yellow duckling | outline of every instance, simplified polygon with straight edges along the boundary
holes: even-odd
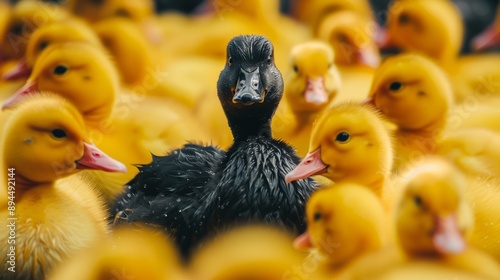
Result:
[[[122,227],[114,230],[112,239],[105,241],[85,252],[72,258],[67,262],[54,269],[54,272],[49,279],[56,280],[63,280],[67,279],[82,280],[117,279],[156,280],[163,280],[167,279],[178,280],[184,280],[188,279],[180,261],[178,254],[170,241],[161,233],[145,227],[133,228]]]
[[[122,192],[122,186],[135,176],[137,170],[134,165],[149,163],[151,159],[151,153],[162,154],[191,140],[205,141],[208,137],[189,114],[183,108],[159,99],[122,91],[118,84],[118,75],[112,63],[104,52],[100,48],[84,43],[68,43],[49,47],[40,55],[26,84],[4,104],[4,108],[8,107],[22,99],[23,96],[32,94],[38,90],[50,90],[66,98],[74,104],[82,114],[87,126],[91,131],[91,135],[96,144],[112,156],[127,164],[128,173],[119,175],[109,174],[104,175],[93,174],[106,198],[112,201],[118,193]]]
[[[248,225],[233,229],[219,236],[215,239],[209,241],[194,254],[190,264],[190,269],[194,279],[211,280],[220,279],[291,279],[301,272],[301,262],[304,256],[293,249],[292,245],[293,239],[289,234],[267,226]]]
[[[323,19],[323,17],[333,12],[344,10],[348,10],[357,13],[360,17],[364,18],[366,22],[370,21],[374,22],[373,13],[369,1],[365,0],[316,0],[309,1],[303,0],[298,0],[293,7],[293,14],[301,21],[305,22],[314,27],[318,25]]]
[[[402,248],[409,257],[432,257],[433,261],[440,262],[444,265],[494,278],[500,275],[500,266],[489,256],[467,245],[465,238],[472,231],[474,224],[474,216],[467,202],[470,193],[466,178],[454,167],[444,160],[437,158],[431,158],[411,171],[404,179],[403,184],[404,192],[396,212],[396,227]]]
[[[126,172],[125,166],[106,155],[93,145],[86,131],[83,119],[76,108],[66,101],[57,96],[40,94],[27,100],[15,110],[4,127],[2,146],[2,171],[1,178],[4,183],[0,198],[0,218],[10,225],[9,230],[0,230],[0,240],[4,245],[0,247],[1,256],[0,279],[42,279],[56,265],[71,255],[106,237],[107,233],[106,214],[101,200],[94,190],[94,186],[79,177],[73,176],[61,179],[75,173],[80,169],[91,169]]]
[[[366,254],[380,249],[386,245],[387,241],[385,214],[380,201],[376,195],[365,187],[349,183],[341,183],[332,188],[327,188],[319,190],[312,195],[307,204],[308,229],[306,233],[297,238],[294,245],[303,249],[312,247],[317,249],[320,257],[312,255],[308,258],[316,258],[316,262],[320,263],[316,275],[322,275],[326,279],[331,279],[335,276],[339,277],[348,270],[349,264]]]
[[[318,23],[318,27],[315,33],[315,37],[329,43],[334,50],[335,55],[335,63],[340,66],[353,66],[360,67],[363,65],[373,68],[377,68],[381,60],[377,45],[374,39],[375,35],[375,31],[368,27],[365,20],[352,10],[340,10],[325,15],[322,20]]]
[[[288,182],[308,177],[314,175],[322,175],[336,183],[348,182],[363,185],[375,192],[378,196],[382,196],[391,171],[393,156],[391,135],[385,127],[380,115],[369,107],[347,103],[334,106],[326,111],[313,127],[308,154],[298,166],[285,177]]]
[[[310,41],[296,46],[291,53],[291,68],[285,80],[285,84],[284,99],[281,103],[276,116],[273,122],[273,131],[277,138],[284,139],[297,149],[298,155],[305,155],[307,152],[309,139],[311,132],[312,124],[315,119],[330,103],[335,97],[341,85],[340,75],[333,62],[334,58],[334,54],[331,48],[327,44],[317,41]]]
[[[449,75],[454,87],[455,101],[462,102],[480,100],[500,92],[500,88],[493,83],[500,78],[500,72],[497,66],[500,62],[500,55],[491,54],[485,55],[470,55],[462,57],[458,57],[463,38],[463,24],[461,16],[452,1],[438,1],[428,0],[406,1],[394,1],[389,11],[390,17],[388,23],[386,39],[384,45],[392,45],[405,50],[423,54],[431,58],[444,68]]]
[[[100,47],[100,42],[99,38],[87,24],[78,20],[72,19],[47,24],[36,29],[29,38],[26,49],[24,58],[20,59],[17,65],[8,72],[3,75],[3,80],[10,80],[29,77],[34,64],[41,52],[51,45],[74,41],[77,42],[87,42]]]
[[[368,100],[392,122],[398,126],[395,135],[396,142],[395,149],[395,163],[394,168],[398,170],[418,159],[423,155],[433,153],[447,123],[448,114],[453,102],[451,86],[445,73],[431,60],[417,54],[402,54],[387,59],[376,72]]]
[[[1,41],[0,48],[0,52],[4,57],[12,59],[19,59],[24,55],[27,43],[32,32],[42,25],[70,18],[64,9],[60,8],[58,5],[40,1],[30,0],[25,1],[20,1],[12,8],[8,30]]]
[[[479,35],[474,38],[471,43],[471,46],[473,50],[479,51],[491,48],[500,45],[500,4],[497,7],[497,14],[493,23],[485,30]]]

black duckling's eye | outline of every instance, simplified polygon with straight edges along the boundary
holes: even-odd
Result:
[[[399,16],[398,21],[398,23],[402,25],[406,25],[406,24],[410,23],[411,19],[409,15],[405,13],[403,13]]]
[[[394,92],[398,91],[402,89],[403,85],[401,82],[395,81],[396,82],[392,82],[389,86],[389,90],[391,91],[395,91]]]
[[[313,217],[314,221],[318,221],[321,220],[322,216],[322,214],[318,212],[316,212]]]
[[[38,46],[38,50],[40,51],[44,49],[48,46],[49,43],[46,41],[42,41]]]
[[[293,65],[293,68],[296,73],[300,72],[299,71],[298,66],[297,65]]]
[[[51,131],[51,136],[54,138],[59,140],[64,138],[68,136],[67,135],[66,132],[62,129],[55,129]]]
[[[59,65],[55,67],[53,71],[54,74],[60,76],[64,75],[68,71],[68,67],[67,67],[63,65]]]
[[[14,24],[11,29],[11,32],[15,35],[21,35],[21,34],[23,30],[23,25],[20,23],[16,24]]]
[[[92,0],[90,1],[91,3],[92,4],[96,6],[99,6],[103,4],[104,0]]]
[[[233,58],[231,57],[229,57],[228,60],[228,65],[231,66],[232,66],[233,62]]]
[[[416,194],[413,198],[413,200],[416,206],[417,205],[418,207],[422,207],[423,206],[423,202],[421,197],[417,195]]]
[[[348,41],[348,38],[345,34],[341,33],[337,34],[335,35],[337,36],[335,36],[338,41],[342,43],[348,43],[349,39]]]
[[[268,56],[267,60],[267,64],[270,65],[272,64],[272,57],[270,56]]]
[[[350,134],[346,132],[341,132],[336,136],[335,141],[342,143],[345,143],[349,141],[350,139]]]

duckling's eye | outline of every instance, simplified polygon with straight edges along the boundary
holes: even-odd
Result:
[[[16,24],[12,26],[11,31],[14,35],[21,35],[23,29],[23,25],[19,23],[20,24]]]
[[[67,137],[67,136],[66,132],[62,129],[55,129],[51,131],[51,134],[53,138],[58,139],[63,139],[63,138]]]
[[[98,6],[103,4],[104,0],[91,0],[90,2],[94,5]]]
[[[132,16],[131,15],[127,10],[121,8],[117,10],[116,9],[115,15],[122,17],[128,18]]]
[[[268,56],[267,60],[267,64],[270,65],[271,65],[272,61],[272,57],[270,56]]]
[[[68,67],[61,65],[59,65],[54,68],[53,73],[56,75],[62,76],[63,75],[68,71]]]
[[[348,39],[346,35],[342,33],[340,33],[336,35],[336,38],[339,42],[344,43],[348,43]]]
[[[322,214],[318,212],[316,212],[313,217],[314,221],[318,221],[321,220],[322,216]]]
[[[417,205],[418,207],[422,207],[423,203],[422,198],[420,196],[416,195],[413,198],[413,200],[416,206]]]
[[[300,72],[299,71],[298,66],[296,65],[294,65],[293,68],[296,73]]]
[[[404,13],[403,13],[399,16],[398,20],[399,24],[404,25],[408,24],[409,22],[410,24],[411,19],[408,14]]]
[[[44,49],[48,46],[49,43],[46,41],[42,41],[38,46],[38,50],[40,51]]]
[[[400,91],[398,90],[402,89],[403,85],[401,82],[394,81],[396,82],[392,82],[389,86],[389,90],[392,91]]]
[[[233,58],[231,57],[229,57],[228,60],[228,65],[231,66],[232,66],[233,62]]]
[[[342,143],[344,143],[348,142],[350,138],[350,134],[346,132],[341,132],[336,136],[335,141]]]

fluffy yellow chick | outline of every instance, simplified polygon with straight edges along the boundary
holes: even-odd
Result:
[[[134,177],[137,172],[135,164],[147,163],[151,162],[151,153],[162,154],[175,147],[183,145],[187,141],[194,140],[205,141],[207,136],[188,112],[181,107],[162,100],[133,93],[123,92],[118,85],[118,75],[110,59],[100,48],[85,43],[67,43],[52,46],[42,53],[35,64],[32,73],[25,86],[21,89],[5,103],[3,107],[8,107],[13,103],[19,102],[23,96],[32,94],[38,90],[50,90],[66,98],[74,104],[83,115],[86,124],[90,129],[93,140],[105,151],[126,164],[129,169],[128,174],[117,176],[113,174],[95,175],[107,199],[112,200],[121,191],[124,184]]]
[[[472,49],[479,51],[495,47],[500,44],[500,4],[497,7],[497,14],[494,21],[488,28],[478,35],[472,40],[471,45]]]
[[[329,104],[335,97],[341,85],[339,73],[333,62],[334,54],[330,46],[322,42],[316,41],[310,41],[296,46],[291,53],[291,68],[288,74],[285,78],[285,84],[284,99],[281,103],[276,116],[273,122],[273,132],[277,138],[284,139],[295,147],[297,151],[301,156],[306,154],[313,121]]]
[[[69,18],[69,15],[61,8],[58,5],[40,1],[28,0],[24,1],[19,1],[12,9],[10,17],[8,30],[1,41],[0,48],[0,53],[7,58],[19,59],[24,55],[27,43],[32,32],[42,25],[62,20]]]
[[[390,134],[383,122],[380,115],[368,106],[357,105],[348,103],[334,106],[326,111],[313,127],[308,154],[298,166],[285,177],[288,182],[320,174],[336,183],[348,182],[360,184],[374,191],[377,195],[382,196],[391,171],[393,158],[392,141]]]
[[[316,273],[330,279],[335,275],[342,275],[348,267],[349,263],[366,254],[380,249],[387,244],[387,232],[384,210],[380,201],[376,195],[365,187],[350,183],[340,183],[334,187],[322,189],[312,195],[307,204],[307,210],[308,227],[307,232],[296,239],[295,246],[303,249],[308,248],[316,248],[321,256],[317,260],[320,264]]]
[[[390,121],[397,125],[395,136],[396,141],[395,150],[395,170],[399,170],[418,159],[423,155],[433,153],[447,123],[448,113],[452,104],[452,89],[445,73],[431,60],[417,54],[402,54],[387,59],[376,72],[374,78],[368,101],[384,114]]]
[[[365,65],[376,69],[380,63],[381,59],[378,49],[374,39],[375,33],[358,14],[353,11],[347,10],[342,10],[329,13],[321,20],[315,33],[315,37],[329,43],[335,51],[335,63],[340,66],[358,66]]]
[[[367,21],[373,21],[373,15],[370,3],[366,0],[314,0],[310,1],[300,0],[295,3],[293,8],[294,14],[298,19],[307,23],[312,26],[317,26],[319,22],[323,20],[323,17],[333,12],[344,10],[354,11],[356,13]]]
[[[76,108],[58,96],[41,94],[27,100],[13,112],[4,128],[2,135],[2,172],[1,177],[3,184],[0,197],[0,216],[10,227],[0,231],[0,240],[4,245],[0,247],[1,256],[0,279],[42,279],[56,265],[71,255],[106,237],[107,233],[106,214],[101,199],[95,192],[94,186],[81,178],[73,176],[62,179],[82,169],[90,169],[125,172],[125,166],[105,154],[92,144],[81,116]]]
[[[195,253],[190,263],[190,269],[194,279],[207,280],[256,279],[281,279],[291,277],[300,277],[302,260],[304,256],[292,248],[293,239],[288,233],[266,226],[252,225],[248,225],[230,230],[214,239],[210,240]]]
[[[182,266],[177,252],[171,242],[162,233],[146,227],[123,227],[114,230],[112,239],[104,241],[83,253],[72,257],[69,261],[55,268],[49,279],[56,280],[72,279],[79,280],[120,279],[151,280],[163,280],[167,279],[178,280],[188,280],[185,270]]]
[[[458,58],[463,38],[463,22],[458,10],[451,1],[439,1],[427,0],[407,1],[402,0],[394,2],[389,10],[390,17],[388,21],[387,34],[385,45],[392,45],[407,51],[417,52],[425,55],[433,59],[447,71],[454,87],[455,101],[460,102],[465,102],[471,99],[478,100],[487,95],[497,94],[500,90],[493,82],[500,78],[500,72],[497,66],[500,62],[500,55],[493,54],[483,55],[470,55]]]
[[[472,272],[485,276],[494,277],[500,275],[500,266],[489,256],[471,247],[467,247],[466,237],[474,228],[474,215],[466,200],[469,193],[466,178],[453,166],[440,158],[430,158],[407,174],[403,181],[404,192],[396,212],[396,226],[400,243],[406,254],[412,257],[426,257],[433,256],[435,261],[441,262],[445,265]]]
[[[10,80],[29,77],[36,60],[42,51],[46,49],[48,46],[67,42],[87,42],[100,47],[100,42],[99,38],[87,24],[78,20],[72,19],[47,24],[36,29],[29,38],[24,58],[21,58],[17,65],[8,72],[3,75],[3,80]]]

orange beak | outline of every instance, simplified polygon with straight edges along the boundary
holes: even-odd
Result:
[[[304,179],[314,175],[322,174],[327,172],[328,166],[322,162],[320,149],[306,155],[306,157],[290,172],[285,176],[286,184],[300,179]]]
[[[463,237],[458,228],[456,218],[453,214],[445,217],[437,217],[435,223],[436,228],[432,236],[433,243],[437,251],[443,254],[456,254],[460,253],[464,251],[466,247],[466,243]]]
[[[127,171],[126,166],[122,163],[112,158],[103,152],[94,145],[92,144],[84,143],[84,153],[81,159],[76,161],[77,169],[89,169],[100,170],[110,172],[119,172],[126,173]]]
[[[6,73],[2,76],[2,79],[6,81],[10,81],[15,80],[21,78],[28,78],[31,73],[31,70],[27,63],[25,59],[21,59],[16,65],[15,67],[11,69]]]
[[[4,102],[2,106],[2,110],[8,109],[11,108],[17,104],[23,99],[27,96],[33,94],[37,91],[38,87],[37,83],[33,81],[32,83],[28,81],[25,85]]]
[[[473,50],[478,51],[484,50],[500,45],[500,28],[495,24],[493,24],[490,26],[484,31],[479,35],[472,40],[471,46]]]
[[[301,250],[306,250],[310,249],[314,247],[311,240],[310,234],[306,231],[306,232],[302,234],[295,239],[293,243],[293,247],[296,249]]]

